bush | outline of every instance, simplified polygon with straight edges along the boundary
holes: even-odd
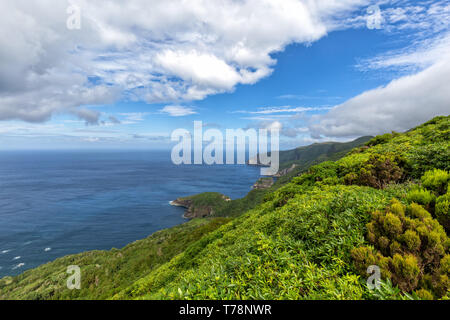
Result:
[[[417,287],[418,282],[419,278],[420,269],[418,264],[418,260],[416,256],[410,254],[406,254],[402,256],[401,254],[395,254],[392,260],[391,259],[391,264],[393,271],[392,275],[394,283],[398,283],[402,290],[406,291],[410,291]]]
[[[368,142],[367,141],[366,146],[372,147],[380,144],[384,144],[388,142],[393,139],[394,134],[385,133],[387,134],[377,136],[372,139]]]
[[[415,292],[417,296],[418,297],[422,300],[433,300],[434,298],[432,294],[427,290],[423,289],[421,289]]]
[[[407,200],[410,202],[414,202],[425,206],[428,208],[433,204],[436,198],[434,194],[428,190],[422,188],[416,187],[418,188],[414,188],[408,192],[407,196]]]
[[[351,254],[356,268],[362,275],[366,276],[367,267],[371,265],[378,265],[381,270],[382,276],[389,279],[403,291],[410,292],[417,290],[416,294],[421,298],[442,297],[450,287],[449,277],[450,264],[449,247],[450,241],[441,225],[431,217],[430,213],[421,206],[415,203],[406,207],[397,200],[393,200],[390,206],[385,212],[375,211],[372,215],[372,219],[367,225],[367,239],[374,247],[360,247],[352,250]],[[428,295],[424,290],[430,291]]]
[[[450,171],[450,150],[449,143],[443,143],[442,142],[433,144],[423,145],[414,149],[414,152],[410,156],[410,162],[412,169],[412,176],[416,178],[420,177],[425,172],[428,170],[431,170],[435,168]]]
[[[404,170],[399,166],[403,162],[399,157],[389,154],[380,155],[380,154],[370,155],[369,159],[359,170],[359,172],[351,172],[345,175],[344,182],[349,185],[354,184],[373,187],[373,188],[382,189],[386,188],[391,183],[397,183],[402,181],[404,177]]]
[[[450,179],[450,175],[447,171],[438,169],[434,169],[426,172],[425,173],[421,178],[423,186],[428,189],[436,192],[440,195],[445,194]]]
[[[436,200],[435,212],[436,216],[439,221],[446,229],[448,232],[450,229],[450,193],[447,193]]]

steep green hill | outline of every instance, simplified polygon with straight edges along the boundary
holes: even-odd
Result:
[[[19,277],[2,279],[0,283],[0,298],[7,299],[33,298],[54,299],[80,298],[147,299],[425,299],[450,298],[450,240],[448,236],[450,192],[450,117],[439,117],[403,134],[395,133],[377,137],[337,161],[327,161],[312,167],[306,172],[275,190],[264,194],[259,205],[233,219],[219,219],[193,220],[187,224],[164,231],[124,249],[107,252],[92,252],[63,258],[25,273]],[[82,289],[71,291],[65,288],[65,269],[67,264],[79,264],[82,270]],[[366,284],[367,266],[378,265],[382,274],[381,288],[370,291]],[[118,252],[123,255],[118,261]]]
[[[280,152],[280,169],[290,167],[294,164],[303,168],[326,161],[335,161],[342,157],[349,151],[356,147],[361,146],[373,138],[374,137],[369,136],[361,137],[353,141],[344,143],[334,142],[317,143],[310,145],[290,150]]]
[[[137,241],[121,249],[115,249],[108,251],[94,251],[63,257],[34,269],[30,270],[16,277],[6,277],[0,280],[0,300],[5,299],[105,299],[109,298],[114,294],[130,285],[135,281],[146,275],[151,270],[163,264],[186,249],[190,244],[194,243],[210,232],[231,220],[224,218],[215,219],[196,219],[184,224],[158,232],[143,240]],[[66,284],[69,274],[65,273],[69,265],[78,265],[81,269],[82,275],[81,290],[68,290]]]

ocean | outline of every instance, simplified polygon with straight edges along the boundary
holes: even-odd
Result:
[[[159,230],[171,227],[187,221],[181,217],[185,209],[171,206],[169,202],[177,198],[204,192],[220,192],[234,199],[246,196],[253,184],[260,176],[260,168],[243,165],[225,165],[221,166],[189,165],[176,166],[172,164],[169,151],[37,151],[16,151],[12,152],[0,152],[0,277],[16,275],[62,256],[90,250],[108,250],[112,248],[120,248],[136,240],[142,239]]]

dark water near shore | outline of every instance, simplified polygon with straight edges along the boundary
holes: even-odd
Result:
[[[156,231],[183,223],[183,209],[170,206],[169,202],[179,197],[205,192],[221,192],[235,199],[245,196],[254,182],[259,178],[260,168],[247,166],[176,166],[171,163],[169,152],[92,152],[84,151],[40,152],[0,152],[0,276],[15,275],[64,255],[97,249],[102,250],[122,247],[131,242],[144,238]]]

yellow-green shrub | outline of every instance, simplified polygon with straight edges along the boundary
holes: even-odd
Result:
[[[418,297],[422,300],[433,300],[434,298],[432,294],[427,290],[423,289],[421,289],[415,292]]]
[[[447,171],[438,169],[434,169],[426,172],[425,173],[421,178],[423,186],[427,188],[436,192],[441,195],[445,193],[446,191],[447,186],[450,179],[450,175]]]
[[[413,189],[409,191],[407,195],[407,199],[408,201],[417,203],[425,206],[429,208],[431,204],[435,201],[436,197],[432,192],[423,188],[413,188]]]
[[[450,230],[450,193],[448,193],[436,199],[435,213],[437,218],[441,224],[445,227],[447,231]]]
[[[430,298],[433,294],[437,297],[443,296],[450,287],[449,275],[450,265],[449,245],[450,241],[443,228],[438,221],[432,218],[431,214],[420,205],[413,203],[406,207],[394,199],[385,212],[375,211],[372,215],[372,219],[367,225],[367,239],[374,247],[361,247],[353,249],[351,253],[356,268],[362,275],[367,276],[366,270],[369,265],[376,265],[380,267],[382,276],[389,279],[403,291],[410,292],[416,290],[421,293],[421,298]],[[429,290],[429,295],[419,289]]]

